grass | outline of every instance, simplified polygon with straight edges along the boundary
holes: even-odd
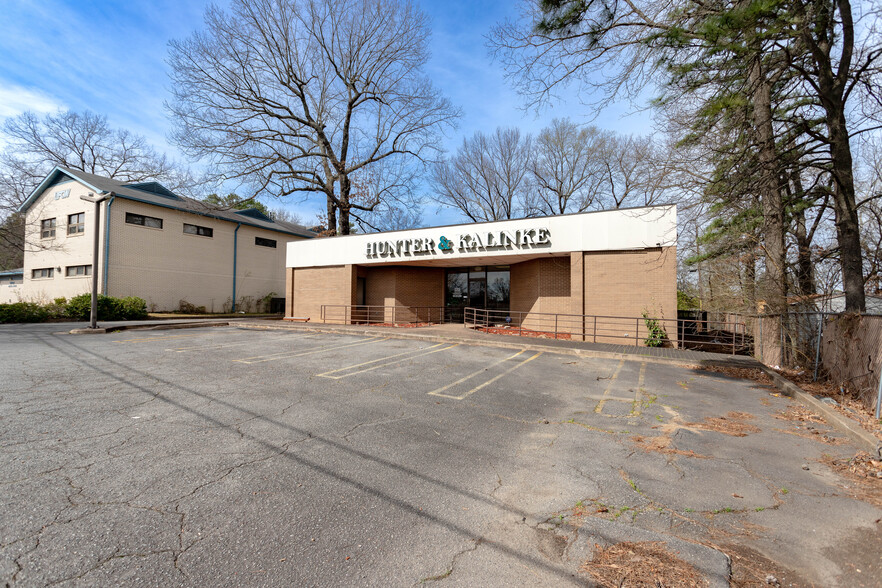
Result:
[[[445,579],[451,575],[453,570],[452,568],[448,569],[448,570],[441,574],[424,578],[419,583],[424,583],[438,581]]]
[[[786,487],[782,487],[781,490],[780,490],[783,495],[785,495],[789,493],[789,491]]]
[[[765,508],[763,507],[756,507],[755,510],[755,512],[761,512],[765,510]]]

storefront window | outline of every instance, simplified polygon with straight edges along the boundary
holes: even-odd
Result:
[[[487,272],[487,301],[486,308],[496,310],[508,310],[510,307],[510,273],[508,269],[503,270],[492,270]]]
[[[472,267],[447,270],[445,300],[448,315],[447,320],[452,322],[462,320],[462,308],[469,307],[497,310],[508,310],[510,303],[510,274],[508,266],[484,267]]]

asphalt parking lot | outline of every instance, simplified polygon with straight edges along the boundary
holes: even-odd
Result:
[[[586,584],[591,577],[580,567],[597,543],[666,538],[716,586],[728,581],[719,575],[723,552],[738,561],[764,561],[783,585],[879,586],[882,509],[852,496],[848,482],[824,464],[827,457],[854,455],[856,449],[833,430],[786,417],[794,402],[746,380],[670,365],[437,342],[299,332],[250,331],[227,327],[72,336],[56,325],[0,326],[0,451],[0,580],[8,585],[410,586],[422,584],[490,586]]]

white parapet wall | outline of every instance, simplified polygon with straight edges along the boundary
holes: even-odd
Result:
[[[507,259],[565,254],[571,252],[633,250],[674,246],[677,238],[676,205],[666,205],[484,223],[479,223],[299,241],[288,243],[286,265],[290,268],[318,267],[354,264],[359,265],[388,264],[423,265],[451,265],[477,263],[505,263]]]

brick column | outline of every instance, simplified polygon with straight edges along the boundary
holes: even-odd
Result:
[[[286,268],[285,304],[285,316],[289,317],[293,316],[294,276],[294,268]]]
[[[582,251],[570,253],[570,313],[580,315],[584,315],[585,311],[585,267],[584,269],[585,257]],[[580,334],[579,340],[585,340]],[[582,322],[582,328],[584,333],[584,322]]]

